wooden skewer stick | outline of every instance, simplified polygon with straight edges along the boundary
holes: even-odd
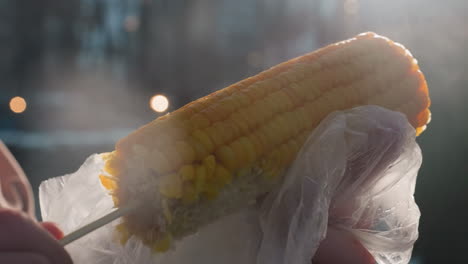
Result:
[[[59,241],[62,246],[64,246],[82,237],[103,226],[129,213],[136,208],[133,206],[123,208],[119,208],[108,214],[74,231],[67,235]]]

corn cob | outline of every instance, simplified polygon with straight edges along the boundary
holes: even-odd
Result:
[[[124,218],[119,228],[124,243],[129,236],[135,235],[156,251],[164,251],[169,248],[172,240],[184,237],[203,225],[245,206],[269,191],[281,181],[281,175],[291,163],[310,133],[326,115],[336,110],[342,110],[361,105],[374,104],[405,113],[418,135],[429,121],[430,115],[428,108],[430,104],[426,82],[414,58],[404,47],[374,33],[365,33],[348,40],[331,45],[279,65],[193,102],[142,127],[118,142],[115,151],[105,157],[106,163],[101,181],[106,188],[110,190],[117,207],[124,207],[135,198],[145,205]]]

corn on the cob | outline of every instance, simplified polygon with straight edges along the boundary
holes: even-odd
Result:
[[[123,207],[136,198],[144,205],[132,214],[125,217],[119,229],[124,236],[135,235],[156,251],[165,251],[170,245],[171,240],[181,238],[205,224],[244,206],[270,190],[281,181],[281,174],[291,163],[310,133],[327,114],[360,105],[374,104],[403,112],[418,134],[422,132],[430,117],[428,92],[425,80],[415,60],[404,47],[374,33],[364,33],[352,39],[331,45],[314,52],[286,62],[191,103],[142,127],[117,143],[115,152],[108,156],[101,181],[111,192],[117,207]]]

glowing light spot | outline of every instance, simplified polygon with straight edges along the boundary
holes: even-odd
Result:
[[[27,106],[27,104],[24,98],[17,96],[11,99],[9,104],[11,111],[18,114],[22,113],[26,110]]]
[[[163,112],[167,110],[169,105],[169,102],[166,96],[160,95],[156,95],[152,97],[150,101],[150,106],[154,111],[159,112]]]

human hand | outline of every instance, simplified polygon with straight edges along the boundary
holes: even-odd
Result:
[[[421,160],[421,154],[414,139],[414,131],[404,118],[399,118],[390,112],[376,111],[375,121],[367,122],[368,128],[364,130],[365,134],[360,135],[349,124],[350,135],[347,142],[349,152],[347,156],[347,162],[346,169],[331,201],[329,212],[329,223],[325,239],[321,241],[313,260],[313,264],[336,264],[340,263],[355,264],[378,263],[363,245],[365,243],[372,248],[377,259],[383,254],[375,254],[381,252],[394,252],[393,256],[408,255],[400,252],[401,248],[406,248],[411,254],[411,248],[406,245],[412,245],[417,237],[413,232],[417,232],[417,223],[419,212],[412,196],[417,173]],[[396,260],[389,260],[387,256],[383,256],[378,262],[392,263]],[[349,118],[349,120],[359,121],[359,119]],[[405,219],[411,219],[407,224]],[[400,263],[406,263],[402,258]],[[365,127],[361,123],[358,127]]]
[[[52,223],[37,223],[34,217],[34,203],[31,188],[28,181],[21,168],[7,148],[6,148],[0,140],[0,244],[0,263],[31,264],[65,264],[72,263],[71,258],[58,241],[63,235],[59,228]]]
[[[31,186],[30,185],[22,169],[16,160],[0,139],[0,208],[6,208],[18,210],[25,212],[31,217],[34,217],[34,204]]]
[[[326,237],[321,243],[313,259],[312,264],[372,264],[376,263],[375,259],[365,247],[351,234],[345,231],[330,227],[329,227],[327,231]]]
[[[49,230],[55,230],[57,234],[57,228],[50,224],[42,224],[46,227],[42,226],[29,217],[24,213],[16,210],[6,209],[0,209],[0,263],[31,264],[71,264],[72,260],[68,254],[53,235]]]

